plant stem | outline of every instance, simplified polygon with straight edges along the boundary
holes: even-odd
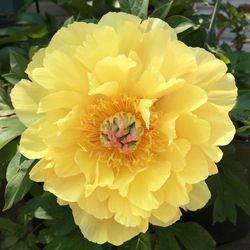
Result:
[[[211,33],[215,23],[217,14],[220,8],[221,2],[221,0],[216,0],[216,1],[213,11],[210,22],[207,34],[204,45],[205,48],[208,44]]]
[[[39,0],[35,0],[36,12],[39,13],[40,13]]]

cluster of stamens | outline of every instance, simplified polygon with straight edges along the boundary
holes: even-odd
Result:
[[[135,118],[135,116],[129,113],[120,112],[116,114],[103,121],[100,128],[101,132],[100,137],[102,142],[105,147],[112,148],[117,148],[121,152],[125,154],[129,154],[135,150],[142,135],[144,130],[139,120]]]

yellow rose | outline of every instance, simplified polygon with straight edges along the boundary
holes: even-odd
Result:
[[[233,75],[226,73],[227,69],[225,64],[203,49],[189,47],[177,40],[175,32],[163,21],[153,18],[143,21],[137,17],[123,13],[108,13],[96,24],[77,22],[62,28],[55,34],[47,48],[41,49],[35,54],[26,71],[30,80],[22,80],[12,89],[11,96],[17,115],[27,127],[20,140],[20,152],[29,159],[41,159],[31,171],[30,178],[35,181],[44,183],[44,189],[58,196],[58,204],[69,205],[72,210],[75,222],[80,228],[84,236],[91,241],[101,244],[107,242],[118,245],[140,233],[147,231],[149,223],[161,226],[167,226],[178,220],[182,214],[180,208],[193,211],[202,208],[211,197],[205,181],[208,176],[217,173],[215,162],[221,161],[222,153],[218,146],[229,144],[233,137],[235,130],[228,114],[235,102],[237,92]]]

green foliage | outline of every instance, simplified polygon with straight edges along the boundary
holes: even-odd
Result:
[[[120,6],[121,11],[133,14],[138,16],[143,19],[146,19],[147,17],[148,10],[149,0],[119,0]]]
[[[213,222],[224,222],[227,218],[231,223],[236,224],[237,218],[237,207],[241,208],[246,214],[250,215],[250,191],[248,187],[248,182],[246,178],[246,171],[236,159],[234,153],[233,148],[229,148],[223,152],[225,152],[224,156],[222,160],[219,164],[219,173],[216,175],[209,178],[207,182],[211,191],[212,195],[212,199],[210,202],[213,206]]]
[[[159,18],[161,19],[165,19],[167,16],[170,10],[173,3],[173,1],[170,1],[166,3],[158,3],[157,1],[157,5],[156,5],[154,10],[150,16],[153,17]]]
[[[215,243],[213,239],[207,231],[198,224],[193,222],[189,222],[185,223],[177,223],[169,227],[165,228],[156,228],[156,231],[159,237],[159,243],[154,250],[163,250],[168,249],[181,250],[183,246],[186,250],[211,250],[215,248]]]
[[[20,201],[29,190],[32,184],[28,176],[29,170],[33,162],[33,160],[25,160],[21,159],[21,155],[18,151],[10,162],[7,168],[6,176],[7,184],[5,190],[5,205],[3,209],[4,210],[6,210],[12,207],[12,205]]]
[[[18,136],[23,132],[25,128],[24,126],[13,113],[11,114],[10,115],[8,111],[8,116],[4,116],[0,117],[0,149],[2,148]]]
[[[27,78],[27,76],[25,72],[28,62],[28,60],[21,55],[17,53],[14,51],[10,51],[10,72],[2,75],[3,78],[10,83],[14,84],[24,78]]]

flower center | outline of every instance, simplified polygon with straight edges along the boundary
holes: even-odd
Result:
[[[140,121],[133,115],[129,113],[124,112],[120,112],[104,120],[101,125],[100,132],[100,137],[101,141],[105,147],[112,148],[117,148],[121,152],[125,154],[129,154],[135,150],[140,140],[140,139],[144,132],[143,126],[142,126]]]

